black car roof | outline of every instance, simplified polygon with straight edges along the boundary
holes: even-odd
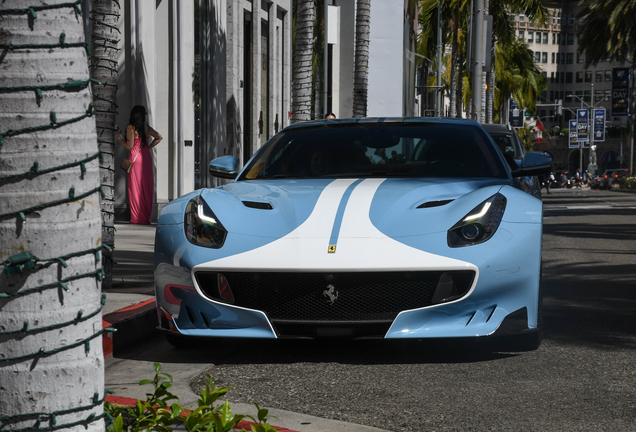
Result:
[[[480,124],[472,120],[452,118],[432,117],[364,117],[362,118],[323,119],[301,122],[287,126],[284,130],[288,130],[302,128],[306,128],[318,126],[339,124],[344,125],[349,124],[353,125],[358,124],[404,123],[415,124],[463,124],[475,126]]]

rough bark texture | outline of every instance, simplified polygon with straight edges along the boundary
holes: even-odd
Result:
[[[463,109],[463,89],[464,67],[464,61],[463,50],[460,50],[458,56],[457,93],[457,106],[456,110],[459,118],[464,118]]]
[[[449,116],[452,118],[457,117],[457,68],[458,34],[458,17],[456,13],[453,18],[452,27],[452,41],[451,60],[450,83],[450,111]]]
[[[311,112],[313,45],[313,32],[315,16],[314,4],[313,0],[296,0],[296,28],[293,71],[292,96],[292,123],[310,120]]]
[[[102,217],[102,242],[114,248],[114,216],[115,194],[114,180],[115,176],[115,126],[117,111],[116,101],[118,76],[117,57],[118,53],[117,48],[120,37],[118,29],[119,5],[114,0],[93,0],[91,12],[92,23],[91,40],[91,69],[93,78],[97,79],[100,83],[93,83],[92,87],[96,112],[95,117],[97,128],[98,142],[103,158],[103,162],[100,167],[100,179],[105,196],[101,201]],[[113,258],[112,251],[104,250],[102,262],[105,274],[102,284],[103,290],[112,287],[112,276]]]
[[[356,33],[354,63],[353,103],[353,117],[367,117],[368,86],[368,68],[369,52],[370,30],[370,14],[371,0],[358,0],[356,11]]]
[[[4,88],[0,106],[0,263],[0,306],[0,414],[3,430],[31,428],[40,420],[40,427],[68,431],[104,431],[103,411],[104,381],[101,329],[101,259],[96,254],[101,246],[101,228],[98,151],[94,118],[86,114],[92,112],[87,53],[84,46],[70,46],[76,43],[85,44],[82,18],[73,7],[37,10],[48,1],[23,1],[0,2],[0,43],[11,43],[14,48],[0,50],[0,87]],[[6,260],[26,250],[39,259],[33,268],[21,268],[6,264]],[[59,44],[62,38],[66,47],[43,47],[16,48],[20,45]],[[29,12],[3,13],[10,9],[29,8],[37,15],[35,20]],[[45,88],[68,83],[78,84],[72,88]],[[29,86],[29,90],[14,89],[22,86]],[[24,223],[18,212],[25,216]]]

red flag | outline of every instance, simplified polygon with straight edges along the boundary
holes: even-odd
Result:
[[[536,127],[537,128],[541,131],[545,131],[545,128],[539,118],[538,120],[537,118]]]

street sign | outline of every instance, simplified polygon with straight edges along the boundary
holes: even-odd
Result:
[[[587,142],[589,142],[589,113],[587,109],[577,109],[577,142],[585,144]]]
[[[520,128],[524,127],[523,110],[520,110],[518,105],[511,96],[510,102],[510,106],[509,117],[510,125],[515,128]]]
[[[629,116],[629,68],[613,68],[612,79],[612,108],[611,115],[615,117],[625,116]]]
[[[605,142],[605,132],[606,110],[603,108],[599,109],[593,109],[594,116],[593,123],[593,141],[598,142]]]
[[[577,120],[569,120],[569,148],[579,148],[579,145],[577,140],[578,134],[577,124]]]

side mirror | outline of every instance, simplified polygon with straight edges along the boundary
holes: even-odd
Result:
[[[211,161],[209,165],[209,173],[213,176],[221,178],[229,179],[233,179],[237,176],[238,172],[238,162],[236,158],[230,154],[226,156],[218,157]]]
[[[533,176],[538,175],[549,174],[552,170],[553,165],[552,158],[540,152],[528,152],[524,156],[518,169],[512,172],[513,177]]]

